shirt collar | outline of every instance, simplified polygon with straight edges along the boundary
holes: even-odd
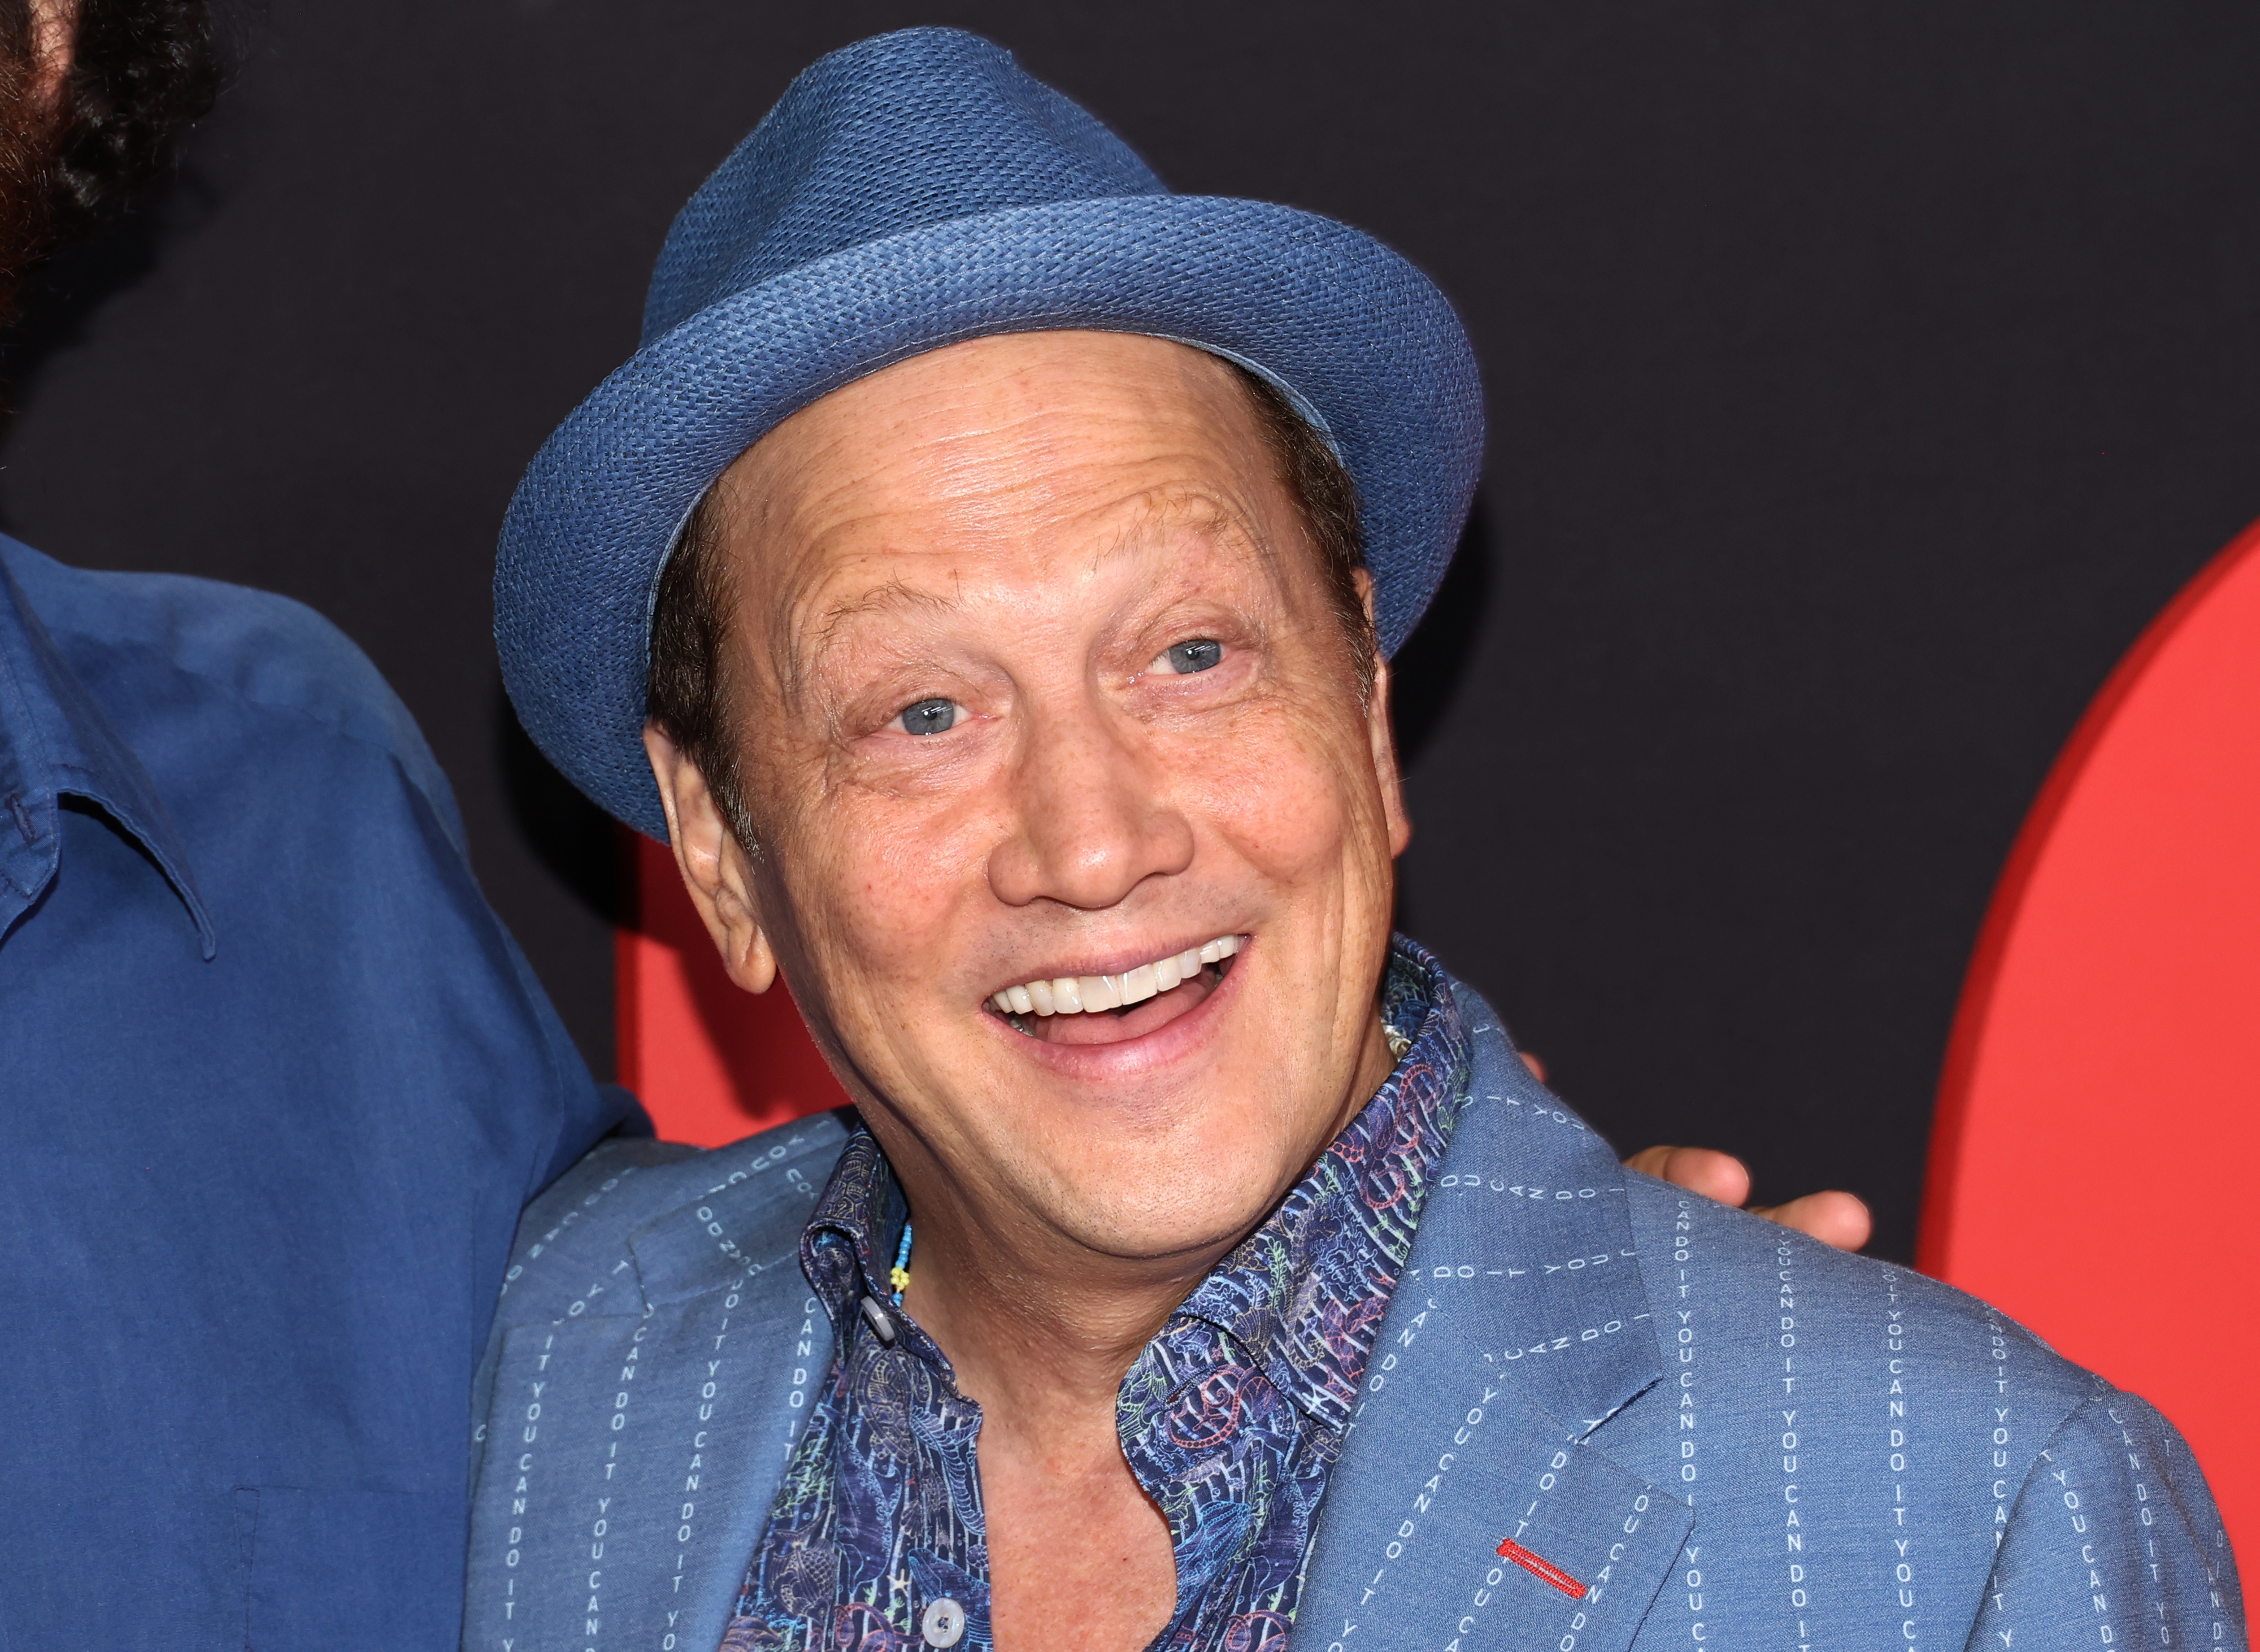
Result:
[[[803,1233],[800,1249],[803,1269],[836,1328],[844,1335],[855,1322],[858,1300],[867,1296],[883,1303],[891,1299],[891,1288],[883,1284],[908,1216],[906,1202],[883,1155],[865,1126],[856,1124]]]
[[[31,907],[55,876],[60,856],[60,806],[64,797],[89,801],[137,842],[166,877],[197,929],[204,959],[216,955],[215,931],[192,877],[184,846],[145,767],[63,658],[4,560],[0,560],[0,938]]]
[[[1408,1252],[1425,1198],[1468,1092],[1472,1044],[1437,960],[1401,935],[1392,943],[1383,990],[1383,1019],[1411,1039],[1386,1082],[1263,1223],[1198,1285],[1175,1316],[1201,1319],[1233,1338],[1300,1410],[1337,1432],[1345,1427],[1377,1329]],[[850,1333],[861,1297],[889,1301],[888,1270],[910,1212],[877,1141],[860,1126],[851,1136],[803,1234],[803,1269],[841,1335]],[[919,1350],[927,1341],[911,1326]]]

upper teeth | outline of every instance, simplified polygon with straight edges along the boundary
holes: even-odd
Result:
[[[1201,967],[1235,955],[1239,937],[1227,934],[1197,948],[1140,966],[1120,975],[1065,976],[1013,986],[994,994],[991,1001],[1001,1013],[1045,1016],[1105,1011],[1137,1003],[1173,988],[1198,973]]]

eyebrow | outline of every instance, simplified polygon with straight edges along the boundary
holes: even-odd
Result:
[[[866,614],[905,607],[940,610],[952,605],[949,598],[917,588],[897,575],[856,596],[833,604],[810,628],[819,647],[829,642],[843,621]]]
[[[842,626],[864,615],[910,609],[937,612],[953,606],[951,598],[912,585],[897,575],[865,590],[830,604],[819,615],[802,623],[793,620],[787,604],[784,660],[787,691],[797,697],[817,665],[837,640]]]

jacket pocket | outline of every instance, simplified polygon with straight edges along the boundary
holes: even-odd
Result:
[[[1506,1405],[1493,1416],[1479,1403],[1434,1431],[1436,1439],[1417,1454],[1364,1455],[1350,1484],[1330,1487],[1294,1639],[1306,1652],[1622,1652],[1632,1641],[1694,1521],[1690,1506],[1592,1449]]]

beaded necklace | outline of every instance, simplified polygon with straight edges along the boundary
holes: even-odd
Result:
[[[911,1277],[909,1266],[912,1244],[912,1230],[911,1223],[906,1219],[902,1233],[896,1258],[889,1276],[893,1305],[900,1307]]]

